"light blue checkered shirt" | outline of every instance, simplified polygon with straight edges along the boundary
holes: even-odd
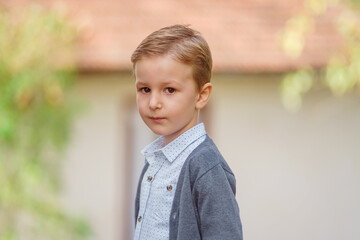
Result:
[[[149,165],[141,183],[140,202],[139,210],[135,232],[134,240],[158,240],[169,239],[169,219],[178,179],[183,165],[186,159],[194,149],[202,143],[206,137],[206,131],[203,123],[200,123],[185,132],[167,145],[165,146],[162,136],[147,146],[141,151]]]

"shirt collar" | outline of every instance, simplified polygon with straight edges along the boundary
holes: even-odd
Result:
[[[203,123],[199,123],[179,136],[175,139],[165,146],[164,140],[162,136],[157,139],[150,144],[145,147],[141,152],[146,158],[156,152],[162,152],[165,156],[168,161],[172,162],[192,143],[198,139],[206,134],[205,127]]]

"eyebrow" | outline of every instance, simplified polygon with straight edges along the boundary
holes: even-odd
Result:
[[[136,81],[135,85],[146,85],[146,83],[145,82],[137,81]]]
[[[162,86],[167,85],[172,85],[181,86],[181,84],[179,82],[175,81],[168,81],[161,83]],[[140,81],[137,81],[136,84],[136,86],[141,85],[148,85],[148,83]]]
[[[182,85],[176,81],[167,81],[161,84],[164,85],[178,85],[176,86]]]

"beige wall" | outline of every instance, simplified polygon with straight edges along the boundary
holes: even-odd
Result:
[[[275,240],[320,239],[335,240],[342,239],[353,240],[360,239],[360,149],[360,96],[351,95],[340,98],[333,97],[327,90],[318,88],[305,96],[303,107],[296,115],[283,110],[279,95],[279,76],[256,78],[249,76],[218,76],[214,83],[214,94],[212,99],[214,108],[213,136],[221,151],[235,173],[237,180],[237,198],[239,202],[244,226],[244,238],[250,240]]]
[[[239,202],[244,228],[244,237],[248,240],[272,240],[321,239],[334,240],[341,239],[354,240],[360,237],[360,205],[360,152],[358,148],[360,140],[360,97],[348,96],[337,99],[321,88],[315,90],[306,96],[303,107],[298,114],[288,113],[281,105],[278,89],[279,83],[278,76],[222,75],[215,75],[213,82],[215,86],[208,113],[210,117],[206,122],[209,133],[216,143],[236,175],[237,181],[237,198]],[[134,189],[143,160],[138,151],[154,138],[141,121],[136,113],[134,87],[130,74],[113,74],[83,75],[76,86],[79,94],[89,101],[89,111],[78,119],[68,154],[64,175],[65,179],[64,198],[68,208],[89,218],[96,234],[95,239],[106,240],[130,239],[133,226],[133,201]]]
[[[122,77],[118,74],[86,75],[80,78],[77,85],[77,91],[82,98],[88,101],[88,111],[78,118],[68,153],[68,158],[64,173],[65,179],[64,192],[66,204],[76,213],[88,217],[96,235],[94,239],[106,240],[125,239],[123,235],[127,227],[124,216],[127,212],[126,203],[128,196],[128,186],[130,174],[126,169],[130,168],[126,150],[127,145],[126,132],[127,123],[126,110],[129,105],[135,104],[132,93],[134,86],[130,76]]]

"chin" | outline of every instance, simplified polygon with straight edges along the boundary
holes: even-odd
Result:
[[[147,124],[147,125],[152,132],[157,135],[161,135],[162,136],[166,134],[166,132],[162,129],[160,129],[162,128],[158,126],[154,126],[151,124]]]
[[[158,131],[153,129],[151,129],[154,134],[161,136],[165,135],[164,134],[162,131]]]

